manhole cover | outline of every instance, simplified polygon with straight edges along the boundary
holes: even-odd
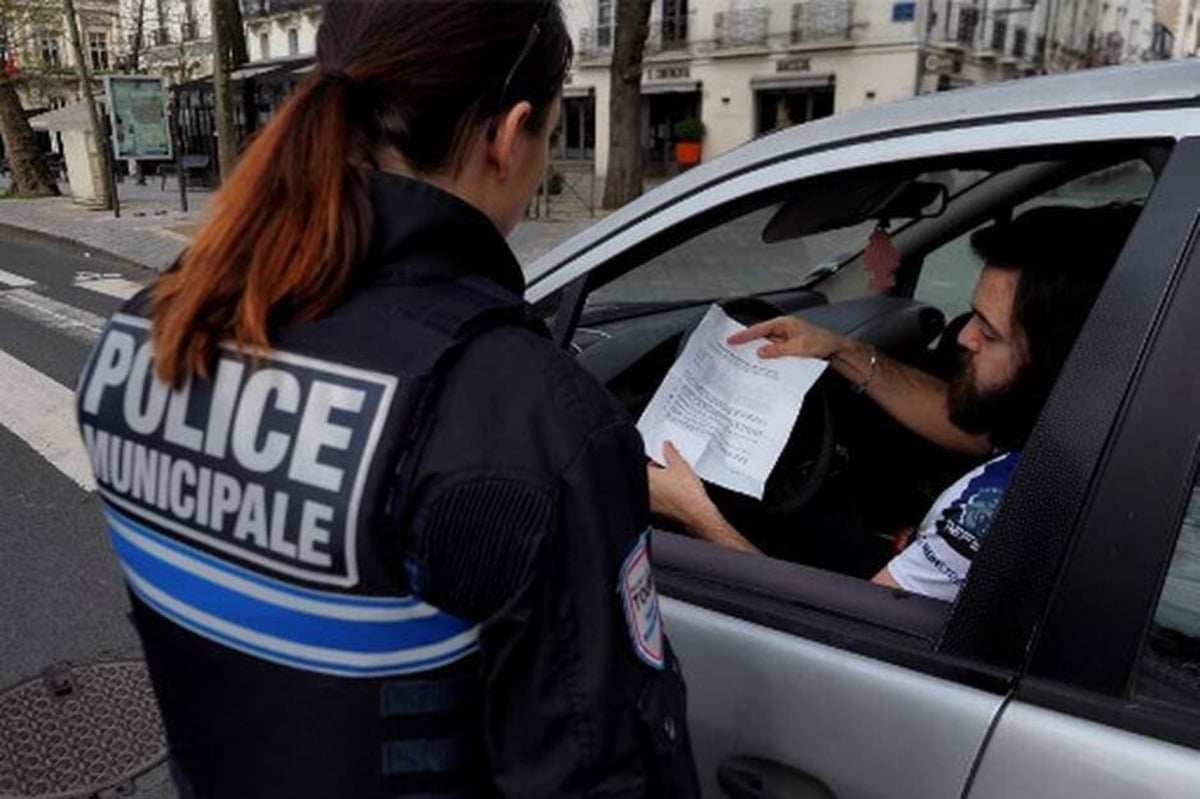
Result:
[[[89,796],[104,789],[128,781],[166,759],[164,731],[146,667],[142,661],[117,661],[74,666],[51,667],[39,677],[0,694],[0,799],[11,797]]]

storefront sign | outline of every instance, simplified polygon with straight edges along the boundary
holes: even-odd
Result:
[[[892,4],[892,22],[910,22],[915,20],[915,2],[898,2]]]
[[[793,58],[783,59],[777,62],[776,69],[778,73],[795,72],[807,72],[811,71],[811,58],[807,57],[795,57]]]
[[[690,78],[690,65],[686,64],[670,65],[647,67],[644,73],[644,78],[648,80],[661,80],[684,79]]]

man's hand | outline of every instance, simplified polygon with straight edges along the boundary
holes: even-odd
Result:
[[[689,534],[706,541],[746,552],[758,552],[757,548],[728,523],[712,501],[698,476],[670,442],[664,442],[663,449],[666,464],[664,468],[651,464],[648,468],[651,512],[679,523]]]
[[[652,513],[665,517],[691,528],[698,518],[711,513],[715,508],[698,476],[670,442],[664,442],[663,453],[666,464],[663,468],[653,464],[648,467],[648,475],[650,494],[650,505]]]
[[[742,344],[758,339],[765,339],[769,342],[758,348],[757,355],[763,358],[773,358],[785,356],[796,356],[829,359],[847,346],[848,340],[828,330],[791,316],[783,316],[753,325],[729,337],[728,343],[732,345]]]

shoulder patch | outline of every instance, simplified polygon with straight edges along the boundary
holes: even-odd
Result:
[[[625,559],[620,570],[618,592],[621,597],[626,620],[634,650],[638,657],[648,665],[661,671],[664,667],[663,624],[654,579],[650,562],[647,530],[639,536],[635,545]]]

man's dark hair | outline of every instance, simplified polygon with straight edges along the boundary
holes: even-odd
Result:
[[[1023,443],[1058,376],[1092,306],[1141,210],[1140,205],[1124,204],[1091,208],[1048,206],[1031,209],[1011,221],[999,223],[977,231],[971,237],[971,247],[987,266],[1020,272],[1013,305],[1013,329],[1024,335],[1028,359],[1021,375],[1021,408],[1002,425],[1005,429],[993,431],[992,440],[998,446],[1011,446]]]

